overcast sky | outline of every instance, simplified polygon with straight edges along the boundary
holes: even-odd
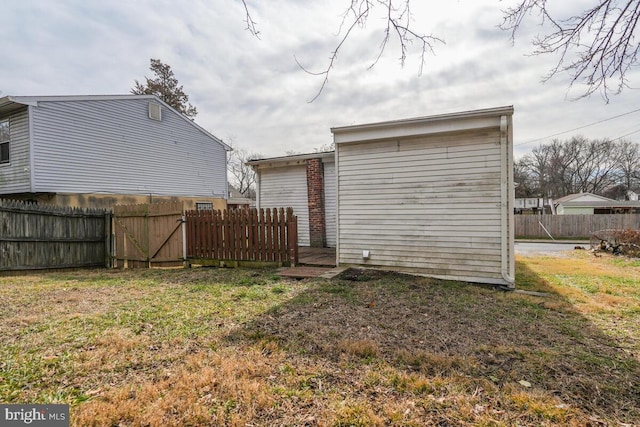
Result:
[[[447,44],[437,45],[419,76],[419,49],[409,51],[405,67],[400,67],[398,45],[392,40],[374,68],[368,69],[377,56],[385,22],[379,15],[371,15],[367,27],[353,33],[341,50],[323,93],[312,103],[308,102],[319,90],[323,78],[306,74],[296,63],[294,57],[311,71],[323,71],[339,40],[341,16],[350,0],[247,0],[260,33],[260,40],[247,32],[243,4],[238,0],[4,0],[0,17],[0,43],[3,54],[0,63],[0,95],[72,95],[129,93],[135,79],[153,76],[149,69],[149,58],[157,58],[170,65],[199,113],[196,122],[226,142],[264,156],[284,155],[286,151],[309,152],[332,143],[331,127],[416,117],[508,105],[515,107],[514,126],[516,157],[548,139],[539,139],[640,109],[639,92],[630,88],[607,103],[597,94],[587,99],[571,100],[581,91],[568,92],[568,76],[562,76],[543,84],[541,79],[555,63],[554,57],[532,57],[531,39],[540,29],[533,18],[523,29],[512,46],[508,33],[499,29],[503,10],[512,0],[413,0],[414,30],[441,37]],[[564,139],[578,133],[591,138],[615,138],[630,134],[627,139],[640,141],[640,111],[557,136]],[[594,1],[573,0],[557,13],[568,16]],[[636,69],[629,76],[631,86],[640,87],[640,74]]]

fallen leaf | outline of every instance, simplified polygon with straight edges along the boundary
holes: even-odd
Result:
[[[520,380],[519,383],[520,384],[525,387],[530,388],[532,386],[530,382],[524,380]]]

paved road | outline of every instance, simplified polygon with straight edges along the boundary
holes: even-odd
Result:
[[[581,246],[588,250],[589,248],[589,241],[573,242],[521,242],[515,241],[515,253],[526,256],[543,255],[560,256],[564,255],[567,251],[573,251],[576,246]]]

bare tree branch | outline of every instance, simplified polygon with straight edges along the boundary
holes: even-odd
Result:
[[[628,87],[627,72],[633,67],[639,65],[640,37],[637,33],[640,16],[640,0],[598,0],[596,5],[566,19],[555,16],[548,7],[547,0],[518,0],[515,5],[503,11],[502,29],[510,31],[512,43],[525,20],[534,14],[542,26],[549,30],[535,38],[533,55],[555,54],[559,59],[543,78],[543,83],[558,75],[566,73],[570,76],[569,90],[578,85],[585,85],[586,89],[578,98],[587,97],[599,91],[607,103],[611,94],[618,94]],[[434,47],[445,42],[436,36],[415,31],[410,0],[350,0],[342,18],[338,33],[342,34],[336,47],[331,54],[326,68],[316,73],[305,66],[294,56],[295,61],[302,70],[314,76],[322,76],[323,80],[317,93],[309,102],[315,101],[327,85],[339,53],[355,29],[364,28],[373,16],[374,11],[379,10],[384,13],[382,37],[377,54],[369,69],[378,63],[392,39],[396,40],[400,50],[400,64],[404,67],[410,45],[418,43],[420,47],[420,59],[419,76],[423,72],[427,54],[434,52]],[[247,28],[254,36],[260,37],[246,0],[242,0]]]
[[[587,97],[598,91],[608,103],[610,94],[619,94],[624,88],[628,87],[626,73],[634,66],[638,65],[638,54],[640,46],[636,32],[640,13],[640,0],[601,0],[595,6],[567,19],[561,20],[553,18],[547,8],[547,0],[523,0],[517,6],[504,11],[502,29],[511,31],[512,41],[526,16],[538,12],[542,24],[549,23],[552,29],[549,33],[540,36],[534,40],[535,55],[552,53],[559,56],[558,62],[542,80],[547,81],[558,74],[566,72],[571,76],[570,88],[577,84],[586,84],[586,91],[578,98]]]
[[[330,73],[333,68],[339,52],[355,28],[363,28],[368,21],[371,13],[375,7],[383,7],[385,12],[385,27],[377,56],[368,68],[373,68],[379,61],[387,46],[389,41],[394,33],[401,51],[400,64],[404,67],[408,50],[408,46],[416,42],[420,43],[421,47],[419,75],[422,74],[426,60],[426,54],[434,51],[434,46],[439,43],[444,44],[443,40],[435,36],[418,33],[412,29],[412,15],[410,7],[410,0],[401,1],[401,7],[396,7],[394,0],[351,0],[351,4],[344,13],[338,34],[344,33],[331,55],[327,66],[323,71],[313,72],[301,64],[298,58],[294,56],[295,61],[301,69],[309,74],[317,76],[325,76],[317,93],[309,102],[314,102],[322,93],[328,82]],[[344,27],[348,28],[343,33]]]
[[[249,31],[253,36],[259,39],[260,39],[260,32],[257,28],[257,24],[253,19],[250,13],[246,0],[242,0],[243,5],[245,10],[245,21],[246,25],[247,25],[245,29]]]
[[[337,58],[339,50],[347,40],[353,29],[358,26],[362,26],[366,20],[369,13],[369,1],[366,2],[366,7],[357,11],[354,9],[354,5],[357,1],[353,0],[350,9],[345,14],[341,26],[346,22],[347,15],[351,12],[357,14],[351,22],[347,30],[332,53],[327,68],[319,72],[313,72],[309,70],[300,63],[294,54],[294,59],[299,67],[308,74],[316,76],[325,76],[319,90],[313,98],[307,102],[312,103],[317,99],[323,91],[328,82],[329,74]]]

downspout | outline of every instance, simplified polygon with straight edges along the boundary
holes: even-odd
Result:
[[[514,196],[513,179],[513,153],[510,147],[510,139],[511,128],[507,116],[504,115],[500,117],[500,124],[501,168],[501,275],[506,284],[501,286],[505,289],[510,290],[515,290],[515,272],[513,255],[514,240],[513,205]]]
[[[340,211],[339,207],[340,202],[339,183],[339,171],[338,152],[339,146],[336,141],[335,134],[334,135],[334,153],[335,187],[335,195],[336,199],[335,204],[336,231],[336,244],[335,259],[336,267],[340,266],[339,265],[340,253]]]
[[[35,193],[34,188],[35,167],[34,166],[34,147],[33,124],[33,106],[29,105],[27,110],[28,118],[28,133],[29,155],[29,173],[30,177],[29,182],[29,193]]]
[[[261,176],[260,171],[258,166],[256,165],[257,166],[252,166],[256,175],[256,208],[259,210],[261,207]]]

